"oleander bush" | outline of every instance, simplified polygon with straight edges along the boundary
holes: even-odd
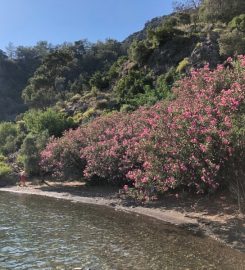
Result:
[[[245,86],[244,74],[245,74],[244,58],[240,58],[239,62],[233,63],[229,58],[229,62],[234,65],[234,70],[226,69],[221,65],[214,71],[209,70],[208,66],[199,70],[193,71],[190,78],[185,78],[179,81],[173,90],[176,96],[175,100],[170,102],[165,113],[160,116],[161,120],[156,127],[151,132],[151,137],[141,145],[141,156],[144,163],[143,169],[133,171],[129,171],[128,175],[133,182],[136,188],[143,194],[149,194],[152,190],[161,192],[183,188],[201,193],[206,192],[213,192],[226,183],[220,175],[225,166],[234,153],[236,141],[232,141],[232,120],[239,112],[240,107],[244,104]]]
[[[41,159],[40,164],[44,173],[49,174],[55,178],[62,179],[68,179],[74,177],[81,178],[85,165],[84,161],[80,157],[80,150],[84,145],[86,141],[86,135],[81,128],[77,128],[79,129],[66,131],[63,136],[64,137],[59,138],[51,137],[45,149],[41,153]]]
[[[244,107],[245,89],[245,57],[241,56],[236,60],[228,59],[228,68],[220,64],[215,70],[210,70],[208,66],[198,70],[193,70],[189,76],[177,81],[172,89],[173,95],[171,100],[160,102],[150,107],[142,107],[132,113],[114,113],[110,115],[101,117],[90,123],[76,130],[66,132],[61,139],[51,139],[45,150],[41,153],[42,159],[41,164],[43,168],[56,174],[64,174],[67,170],[76,168],[86,180],[90,181],[95,178],[113,184],[124,185],[125,192],[142,200],[154,199],[157,194],[172,191],[177,192],[184,189],[192,192],[201,193],[214,192],[219,188],[226,186],[227,182],[223,174],[224,170],[234,170],[234,161],[231,167],[230,161],[244,149],[244,144],[238,143],[245,138],[241,134],[238,141],[234,135],[236,120]]]

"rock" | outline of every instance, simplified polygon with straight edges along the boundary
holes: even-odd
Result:
[[[211,68],[215,68],[216,66],[221,60],[219,52],[219,46],[218,42],[219,34],[215,32],[210,32],[207,36],[202,38],[201,40],[202,41],[197,44],[190,57],[190,63],[193,68],[200,68],[204,66],[205,64],[209,63],[209,64]]]

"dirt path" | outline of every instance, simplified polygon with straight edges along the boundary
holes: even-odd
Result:
[[[177,199],[173,196],[166,197],[159,201],[142,206],[137,206],[127,201],[120,199],[116,189],[105,187],[87,187],[83,184],[79,182],[53,183],[47,181],[47,184],[37,185],[29,183],[27,187],[22,187],[16,186],[0,188],[0,191],[4,191],[25,194],[39,195],[89,204],[99,205],[111,207],[118,211],[133,212],[155,218],[164,222],[170,223],[180,227],[184,227],[196,233],[202,233],[245,253],[245,217],[237,212],[236,205],[234,205],[224,196],[219,196],[219,198],[179,198]]]

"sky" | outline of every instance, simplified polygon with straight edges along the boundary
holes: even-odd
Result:
[[[55,45],[65,42],[71,42],[85,38],[92,42],[102,41],[109,37],[121,41],[131,34],[142,29],[146,21],[158,16],[169,14],[172,10],[172,0],[0,0],[0,49],[5,50],[6,46],[11,42],[16,46],[22,45],[27,46],[32,46],[38,41],[45,40]]]

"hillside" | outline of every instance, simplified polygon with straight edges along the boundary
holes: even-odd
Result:
[[[0,175],[8,174],[12,168],[16,171],[23,167],[31,175],[38,175],[45,173],[40,169],[41,153],[52,136],[54,145],[65,144],[75,148],[76,154],[64,153],[59,158],[69,159],[65,176],[71,178],[78,174],[80,178],[82,169],[91,157],[88,148],[84,147],[88,152],[86,161],[82,160],[80,151],[84,148],[80,144],[78,149],[66,137],[62,137],[63,132],[69,130],[75,141],[81,143],[81,137],[86,137],[82,144],[86,145],[90,139],[96,145],[98,139],[104,136],[103,132],[110,132],[106,129],[117,127],[124,132],[128,122],[133,126],[144,126],[146,121],[152,122],[150,118],[158,108],[156,104],[161,101],[161,109],[158,117],[166,117],[165,104],[173,104],[178,101],[178,112],[189,108],[180,90],[180,84],[187,85],[183,92],[189,102],[195,102],[186,89],[190,88],[196,98],[199,98],[196,88],[202,91],[209,91],[204,86],[200,88],[199,81],[192,77],[194,86],[189,86],[188,81],[194,70],[206,67],[200,73],[211,77],[219,71],[218,64],[222,64],[229,82],[223,79],[220,83],[227,91],[228,87],[235,87],[234,77],[243,84],[241,71],[236,67],[241,59],[237,56],[245,53],[245,4],[242,0],[228,1],[218,1],[202,0],[198,6],[190,4],[196,1],[184,1],[189,5],[180,5],[173,14],[156,18],[146,23],[144,29],[131,35],[122,42],[110,39],[103,42],[91,43],[85,40],[54,46],[45,42],[40,42],[34,47],[9,47],[7,53],[0,51],[0,120],[13,122],[1,122],[0,127]],[[108,178],[115,182],[136,181],[136,176],[129,176],[125,171],[113,178],[110,174],[104,175],[95,168],[95,173],[84,171],[85,175],[90,173],[91,178]],[[244,123],[243,111],[237,115],[232,106],[227,112],[228,116],[222,111],[222,122],[233,114],[238,123]],[[214,131],[216,143],[222,145],[224,140],[218,131],[228,136],[225,129],[220,126]],[[213,144],[212,155],[207,158],[212,166],[219,166],[222,158],[217,157],[217,164],[213,165],[216,146]],[[217,77],[212,85],[218,92],[212,92],[213,97],[221,98]],[[145,156],[140,156],[135,166],[141,168]],[[198,183],[200,191],[207,192],[206,185]],[[226,155],[228,150],[225,145],[220,155]],[[146,117],[138,122],[138,112]],[[197,177],[210,178],[198,171]],[[125,140],[131,136],[138,138],[135,134],[127,134]],[[150,154],[163,157],[167,153]],[[239,124],[236,128],[243,131],[243,126]],[[207,64],[209,64],[210,72],[206,74]],[[227,137],[227,141],[232,142],[233,137]],[[56,165],[50,162],[52,171]],[[219,106],[209,101],[212,107]],[[203,100],[200,100],[200,106],[204,106]],[[193,182],[192,189],[198,189]],[[231,56],[234,60],[225,60]],[[234,68],[239,74],[233,73]],[[187,140],[188,145],[193,143]]]
[[[187,7],[190,9],[184,9],[167,16],[157,17],[146,23],[144,29],[131,35],[121,43],[114,40],[109,40],[93,44],[85,40],[54,46],[44,42],[39,42],[35,47],[25,47],[9,48],[8,54],[1,52],[0,62],[1,100],[1,105],[0,119],[14,119],[18,113],[22,112],[27,108],[46,108],[57,104],[57,108],[66,112],[80,122],[83,113],[89,110],[88,114],[93,117],[109,110],[132,110],[143,104],[153,104],[158,100],[167,96],[173,82],[177,78],[188,72],[192,67],[198,68],[209,62],[211,67],[223,62],[227,57],[236,54],[242,54],[244,50],[244,33],[241,28],[244,24],[236,24],[236,21],[225,18],[226,21],[201,19],[202,13],[197,9]],[[98,99],[97,105],[94,99]],[[23,101],[28,106],[24,106]]]

